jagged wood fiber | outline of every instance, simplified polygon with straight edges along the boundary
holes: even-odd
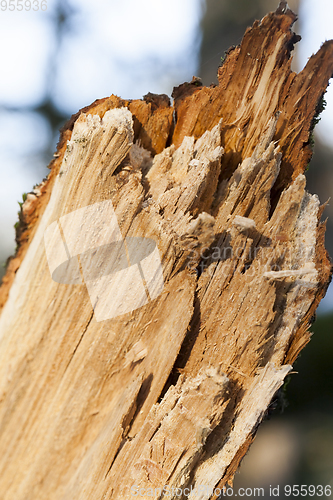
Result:
[[[329,283],[331,267],[324,245],[325,225],[319,221],[323,210],[316,195],[306,193],[304,172],[311,155],[309,139],[317,105],[333,71],[333,43],[327,41],[299,75],[290,71],[290,52],[298,37],[290,29],[296,17],[282,2],[278,10],[248,29],[240,46],[231,51],[218,73],[219,85],[206,88],[194,81],[175,88],[173,108],[166,96],[147,95],[142,101],[126,101],[114,96],[96,102],[73,117],[63,132],[49,178],[29,194],[22,208],[18,252],[10,263],[1,289],[0,346],[0,497],[7,500],[132,498],[131,485],[143,488],[214,486],[229,482],[252,441],[268,405],[310,336],[308,329],[317,306]],[[156,241],[161,256],[165,286],[161,295],[145,306],[117,318],[96,322],[85,285],[61,285],[51,280],[42,239],[46,227],[61,216],[88,205],[111,198],[123,236],[146,236]]]

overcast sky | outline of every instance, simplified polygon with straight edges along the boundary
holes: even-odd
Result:
[[[333,0],[301,0],[299,16],[301,20],[301,33],[302,39],[299,45],[299,55],[300,63],[302,67],[306,64],[308,58],[319,49],[322,43],[326,40],[333,39]],[[333,82],[331,78],[331,83],[325,96],[327,103],[325,111],[321,116],[321,120],[317,126],[316,130],[322,141],[333,149]]]
[[[2,72],[0,82],[0,242],[1,261],[15,249],[13,224],[17,221],[18,202],[23,192],[28,191],[47,174],[46,160],[39,156],[50,140],[51,132],[49,125],[40,115],[21,109],[36,106],[44,101],[47,91],[51,88],[53,101],[67,117],[98,98],[114,94],[127,98],[140,98],[148,92],[171,93],[173,86],[191,78],[197,69],[200,39],[201,0],[168,0],[167,10],[165,2],[153,0],[93,0],[70,0],[72,12],[61,47],[57,47],[57,35],[53,21],[55,2],[48,0],[47,11],[0,11],[0,66]],[[7,107],[20,109],[15,112]]]

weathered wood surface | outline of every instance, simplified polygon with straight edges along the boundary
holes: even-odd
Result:
[[[331,267],[324,245],[325,226],[320,220],[322,209],[316,196],[306,193],[304,171],[311,155],[309,140],[313,116],[333,70],[333,43],[327,41],[299,75],[290,71],[290,52],[297,39],[290,28],[296,16],[282,5],[246,32],[241,46],[232,51],[219,71],[219,86],[207,88],[195,80],[174,90],[174,108],[166,96],[147,95],[143,101],[126,101],[114,96],[96,102],[74,117],[65,128],[48,179],[31,193],[22,207],[18,254],[10,263],[1,291],[0,346],[0,497],[7,500],[132,498],[131,486],[150,488],[224,485],[232,477],[246,451],[269,404],[310,335],[308,330],[317,306],[329,283]],[[111,199],[123,237],[144,236],[156,241],[163,266],[164,290],[157,298],[137,310],[105,321],[96,321],[86,286],[59,284],[51,279],[44,247],[44,232],[50,224],[73,211]]]

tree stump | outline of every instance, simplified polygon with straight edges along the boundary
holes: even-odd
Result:
[[[63,129],[49,177],[29,194],[21,209],[17,255],[11,259],[1,288],[0,349],[0,497],[7,500],[130,498],[140,496],[179,498],[207,498],[207,490],[230,482],[276,392],[283,383],[301,349],[308,343],[314,313],[330,281],[331,267],[324,245],[325,223],[320,221],[323,209],[317,197],[306,192],[304,172],[311,157],[311,135],[323,94],[333,71],[333,42],[326,41],[298,75],[290,70],[292,46],[300,39],[290,29],[297,16],[282,1],[277,10],[247,30],[240,46],[230,50],[218,73],[218,85],[203,87],[198,77],[174,89],[172,106],[167,96],[148,94],[141,100],[127,101],[115,96],[96,101],[73,117]],[[206,487],[192,494],[189,488]]]

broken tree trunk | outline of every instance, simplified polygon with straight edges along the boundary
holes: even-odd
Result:
[[[316,195],[306,193],[304,172],[311,156],[310,137],[318,105],[333,71],[333,42],[326,42],[298,75],[290,70],[290,53],[298,37],[290,30],[296,16],[282,2],[278,9],[248,29],[240,46],[232,50],[218,71],[219,85],[206,88],[196,79],[175,89],[173,107],[166,96],[148,95],[142,100],[126,101],[114,96],[96,102],[73,117],[64,129],[48,179],[30,193],[21,209],[18,253],[10,262],[1,288],[0,349],[0,496],[4,499],[83,499],[130,498],[151,488],[175,488],[194,488],[200,484],[210,489],[231,481],[272,399],[310,335],[308,329],[330,279],[330,262],[324,247],[325,224],[319,221],[323,210]],[[207,490],[195,493],[195,498],[207,498]]]

